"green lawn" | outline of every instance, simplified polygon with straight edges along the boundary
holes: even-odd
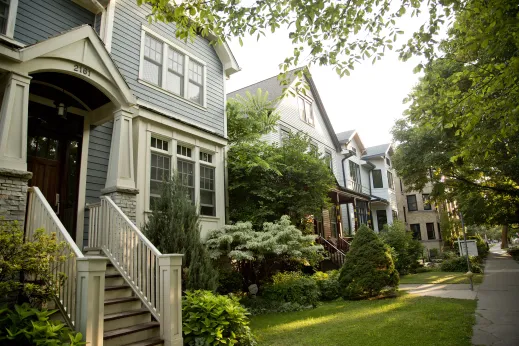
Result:
[[[315,309],[292,313],[271,314],[252,317],[251,326],[261,346],[277,346],[344,345],[403,346],[421,345],[456,346],[471,345],[472,326],[475,320],[474,314],[477,301],[414,296],[405,294],[397,298],[369,301],[337,301],[323,304]]]
[[[469,284],[469,279],[465,275],[465,273],[451,272],[426,272],[424,273],[412,274],[401,276],[400,280],[400,284]],[[483,274],[474,274],[473,281],[476,285],[482,283],[483,279]]]

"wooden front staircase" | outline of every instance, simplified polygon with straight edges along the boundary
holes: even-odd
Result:
[[[339,268],[341,268],[344,263],[345,259],[345,252],[341,251],[337,246],[330,241],[325,239],[325,238],[320,235],[318,235],[316,241],[317,243],[322,245],[327,253],[329,259],[333,264]]]
[[[103,345],[108,346],[118,346],[122,345],[131,346],[145,346],[164,345],[164,341],[160,336],[160,324],[153,316],[148,308],[143,304],[141,300],[134,292],[131,286],[127,284],[123,277],[110,261],[106,268],[104,288],[104,318]],[[102,251],[98,249],[85,249],[85,256],[103,256]]]
[[[121,345],[140,346],[162,345],[167,346],[182,346],[181,275],[182,254],[161,254],[108,196],[101,197],[101,202],[90,208],[89,227],[89,246],[83,252],[77,246],[41,192],[37,187],[29,187],[28,192],[28,199],[26,223],[26,241],[30,241],[36,229],[43,228],[46,233],[55,235],[57,240],[67,244],[64,250],[65,261],[60,263],[53,271],[54,276],[67,275],[64,284],[56,293],[55,304],[66,323],[73,329],[82,333],[84,340],[90,346],[117,346]]]

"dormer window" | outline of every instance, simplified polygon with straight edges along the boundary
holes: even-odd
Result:
[[[351,147],[351,151],[353,152],[356,157],[357,155],[357,151],[355,147]]]
[[[312,106],[312,101],[306,97],[300,96],[298,98],[298,106],[300,118],[303,121],[312,126],[314,126],[315,120],[314,122],[314,118]]]

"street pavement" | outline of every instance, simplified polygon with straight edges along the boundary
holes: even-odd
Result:
[[[500,249],[500,244],[491,248],[485,267],[484,281],[479,287],[477,295],[478,300],[476,314],[476,323],[473,328],[473,336],[472,341],[473,345],[514,346],[519,346],[519,263],[515,261],[504,251]]]

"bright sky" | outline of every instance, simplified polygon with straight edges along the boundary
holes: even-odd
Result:
[[[357,130],[365,146],[371,146],[391,142],[392,138],[390,132],[395,120],[401,116],[406,107],[401,101],[406,97],[418,80],[419,75],[413,74],[412,70],[419,63],[419,59],[415,58],[404,63],[399,61],[397,52],[388,51],[383,59],[372,65],[371,61],[365,61],[356,67],[350,76],[345,76],[341,79],[330,67],[323,67],[315,66],[311,68],[312,75],[329,117],[336,132],[340,132],[352,129]],[[280,63],[291,54],[293,47],[285,32],[277,32],[262,38],[257,43],[256,38],[245,39],[243,47],[236,42],[231,42],[230,46],[242,70],[231,76],[226,87],[228,93],[278,74]],[[405,36],[410,35],[416,26],[423,24],[422,20],[402,19],[401,27],[405,32]]]

